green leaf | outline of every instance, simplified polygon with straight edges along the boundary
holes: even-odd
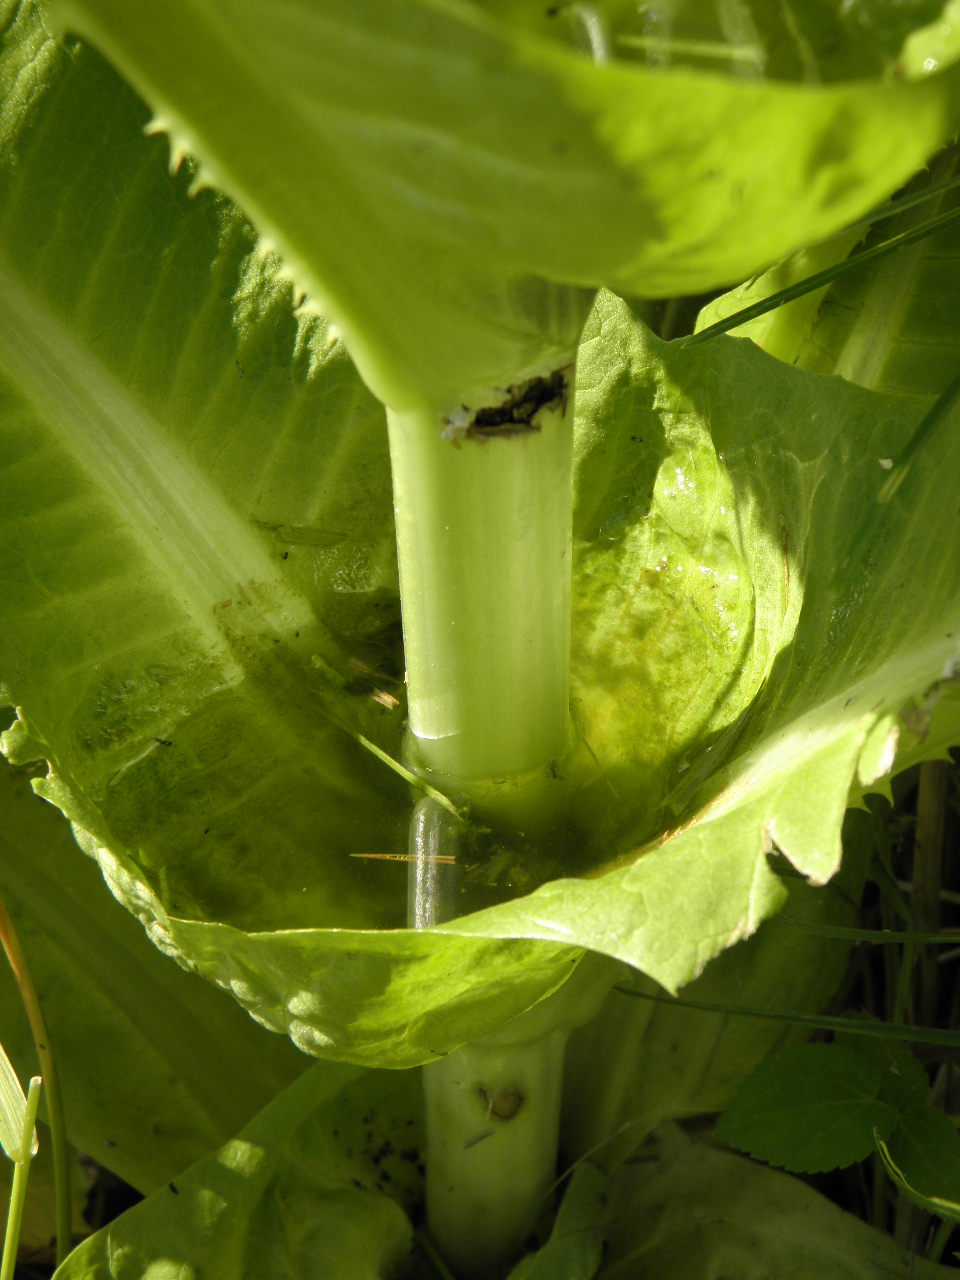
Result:
[[[803,276],[795,283],[780,290],[763,300],[744,307],[726,318],[704,327],[698,322],[696,334],[686,339],[684,346],[698,345],[721,333],[747,330],[751,321],[795,300],[812,294],[819,301],[831,283],[850,274],[866,269],[873,264],[953,225],[960,217],[960,210],[949,209],[944,212],[929,217],[914,227],[884,240],[808,276]],[[846,237],[840,236],[838,248],[843,247]],[[764,343],[765,349],[770,350],[769,344]]]
[[[24,1128],[27,1117],[27,1100],[19,1079],[1,1043],[0,1045],[0,1145],[10,1161],[21,1163],[24,1157]],[[36,1132],[34,1128],[30,1149],[31,1156],[35,1154],[38,1148]]]
[[[909,1199],[929,1212],[960,1223],[960,1136],[953,1124],[942,1112],[923,1103],[908,1107],[890,1134],[876,1134],[877,1146],[889,1174]]]
[[[277,244],[292,274],[340,325],[363,376],[381,399],[400,411],[425,403],[447,411],[543,364],[556,365],[573,349],[593,286],[652,296],[694,293],[742,276],[858,216],[907,177],[956,128],[958,85],[953,71],[915,83],[859,79],[836,85],[798,85],[655,66],[613,58],[594,40],[593,61],[579,51],[464,4],[409,0],[298,0],[265,17],[257,3],[201,5],[194,0],[143,6],[134,15],[121,0],[73,0],[50,7],[60,24],[93,40],[145,96],[179,147],[199,155],[209,180],[228,192]]]
[[[955,230],[946,228],[870,268],[839,279],[829,288],[787,305],[735,330],[780,358],[820,373],[836,373],[863,386],[921,397],[941,392],[960,364],[960,329],[953,304],[960,240]],[[755,282],[724,295],[706,306],[697,320],[697,331],[743,307],[771,297],[775,292],[841,260],[857,240],[856,234],[831,240],[772,268]],[[906,197],[917,197],[932,189],[939,194],[877,225],[868,235],[864,248],[868,251],[897,236],[913,234],[932,218],[956,214],[960,197],[955,187],[943,188],[957,179],[957,147],[950,147],[908,185]]]
[[[404,790],[339,724],[397,750],[399,712],[373,700],[381,661],[395,671],[399,654],[396,573],[384,417],[338,347],[329,348],[322,325],[292,314],[290,296],[235,209],[208,194],[189,201],[186,178],[170,180],[161,143],[141,137],[144,109],[90,49],[58,50],[23,6],[4,48],[4,76],[31,85],[30,114],[10,100],[2,182],[0,394],[3,416],[3,632],[0,665],[5,695],[26,714],[5,739],[11,759],[31,759],[39,745],[52,766],[47,789],[77,795],[73,816],[109,826],[126,872],[144,875],[169,910],[284,926],[321,922],[334,903],[338,924],[400,923],[389,874],[374,864],[363,877],[350,852],[394,848],[407,808]],[[330,537],[327,547],[288,540],[292,528]]]
[[[55,1049],[69,1137],[81,1149],[146,1193],[222,1143],[289,1083],[309,1062],[289,1044],[255,1025],[228,997],[166,959],[151,945],[138,923],[110,897],[94,864],[79,855],[67,822],[30,792],[28,777],[0,762],[0,892],[23,946]],[[23,1079],[39,1071],[34,1044],[14,978],[5,962],[0,967],[0,1034]],[[230,1089],[223,1088],[222,1067],[232,1063]]]
[[[838,373],[857,384],[921,398],[943,391],[960,366],[960,335],[954,303],[960,236],[947,229],[850,278],[835,283],[825,295],[820,291],[739,328],[735,333],[750,338],[767,351],[792,364],[826,374]],[[946,748],[960,739],[960,722],[955,690],[941,688],[933,699],[912,708],[893,732],[899,738],[896,765],[898,771],[926,759],[945,758]],[[910,201],[935,191],[934,197],[878,225],[867,239],[866,249],[892,236],[910,232],[930,216],[957,211],[957,149],[951,146],[909,184],[902,198]],[[748,303],[757,301],[845,254],[851,241],[833,240],[779,264],[757,281],[718,298],[700,313],[698,329]],[[864,783],[867,789],[884,791],[888,786],[882,777],[875,783]]]
[[[695,326],[695,335],[727,322],[750,308],[766,303],[806,282],[843,264],[854,247],[860,243],[865,233],[862,229],[855,229],[799,250],[754,279],[716,298],[700,311]],[[827,282],[819,288],[810,289],[768,311],[724,331],[738,337],[749,337],[769,353],[788,363],[795,364],[801,342],[805,339],[830,287]]]
[[[917,405],[789,368],[732,339],[685,352],[656,342],[611,295],[600,298],[580,353],[579,452],[573,682],[586,749],[572,780],[581,848],[564,878],[524,898],[420,934],[404,929],[405,863],[364,855],[406,856],[407,789],[357,735],[397,759],[403,703],[383,415],[321,324],[291,311],[291,298],[233,206],[166,174],[162,143],[140,136],[146,111],[87,47],[56,48],[23,5],[3,47],[10,106],[3,133],[0,353],[4,420],[0,664],[6,697],[22,709],[3,746],[11,760],[50,762],[34,787],[71,817],[79,840],[158,944],[230,991],[261,1020],[311,1052],[369,1064],[414,1065],[491,1031],[564,984],[586,947],[628,962],[672,990],[781,906],[785,891],[765,858],[773,844],[817,883],[837,869],[840,823],[862,750],[883,718],[923,713],[953,667],[955,531],[940,502],[953,466],[946,423],[929,439],[887,512],[853,596],[831,596],[837,548],[860,528],[876,497],[875,458],[893,455],[916,427]]]
[[[2,742],[11,761],[48,760],[34,788],[65,811],[118,897],[142,919],[155,942],[224,986],[275,1030],[290,1031],[305,1048],[409,1065],[498,1026],[560,984],[578,957],[565,946],[481,941],[475,944],[364,930],[405,923],[405,864],[351,856],[406,852],[407,788],[355,735],[398,755],[403,686],[390,482],[384,416],[322,324],[292,311],[290,293],[236,209],[208,192],[187,198],[188,174],[170,179],[161,142],[142,137],[145,110],[90,48],[58,49],[44,34],[31,7],[21,5],[7,31],[0,70],[11,90],[3,137],[0,336],[0,464],[6,478],[0,502],[0,672],[5,698],[23,711]]]
[[[764,1161],[797,1172],[817,1172],[847,1166],[865,1158],[872,1150],[874,1132],[886,1138],[897,1122],[897,1112],[879,1099],[880,1071],[874,1063],[852,1051],[834,1045],[814,1044],[795,1047],[763,1063],[742,1083],[721,1116],[716,1129],[717,1138]]]
[[[416,1075],[384,1072],[371,1080],[348,1068],[319,1063],[286,1090],[235,1137],[76,1248],[59,1270],[57,1280],[154,1280],[159,1275],[202,1276],[207,1280],[368,1280],[389,1275],[410,1250],[413,1232],[402,1208],[385,1190],[409,1202],[422,1191],[416,1171],[418,1134],[413,1120],[418,1096]]]
[[[615,989],[597,1018],[571,1035],[564,1069],[563,1149],[572,1156],[587,1155],[608,1169],[636,1148],[661,1121],[723,1110],[738,1085],[767,1057],[808,1037],[809,1028],[628,998]],[[867,814],[848,810],[844,825],[844,864],[840,875],[820,889],[793,875],[784,881],[788,895],[784,913],[764,922],[754,936],[721,953],[684,992],[685,996],[725,1004],[818,1013],[827,1007],[845,973],[851,949],[849,943],[801,931],[783,917],[818,925],[856,921],[864,874],[872,852],[872,829]],[[645,979],[643,988],[655,993],[655,983]]]
[[[960,247],[957,235],[946,230],[920,242],[865,276],[850,276],[833,286],[797,355],[801,366],[839,374],[862,385],[923,397],[940,392],[956,371],[960,349],[960,326],[952,306]],[[956,189],[885,224],[884,237],[912,230],[932,215],[954,212],[960,203]],[[954,146],[910,185],[917,192],[957,174],[958,152]],[[879,238],[875,232],[867,239],[867,249]]]
[[[919,551],[920,495],[892,514],[871,557],[860,627],[838,623],[843,601],[833,599],[830,581],[845,541],[853,539],[885,474],[875,459],[899,453],[888,431],[905,444],[912,430],[892,423],[910,411],[902,400],[867,397],[837,381],[807,380],[729,339],[684,353],[644,336],[623,305],[601,299],[580,351],[580,452],[577,530],[574,678],[584,732],[611,787],[620,795],[658,793],[667,807],[682,817],[708,776],[770,731],[773,707],[822,705],[829,682],[877,661],[885,644],[899,648],[907,630],[872,630],[890,607],[909,594],[898,575],[884,597],[869,580],[888,553],[887,571]],[[952,651],[947,596],[928,601],[931,636],[941,630],[944,665]],[[931,472],[926,497],[933,520],[943,508]],[[796,464],[785,473],[783,457],[798,449]],[[947,449],[943,432],[929,448]],[[950,537],[953,527],[943,515],[942,535]],[[748,506],[752,517],[746,536],[742,519]],[[945,668],[931,665],[931,682]],[[804,511],[802,493],[816,504]]]
[[[565,1192],[548,1241],[542,1248],[524,1258],[511,1272],[507,1280],[591,1280],[599,1268],[603,1252],[604,1220],[608,1202],[608,1180],[598,1168],[588,1162],[581,1162],[575,1169]]]
[[[929,1093],[929,1083],[926,1072],[907,1044],[889,1039],[874,1039],[842,1033],[835,1035],[834,1043],[871,1061],[880,1073],[879,1098],[901,1113],[914,1106],[925,1104]]]
[[[777,1276],[815,1277],[828,1280],[950,1280],[952,1271],[910,1254],[890,1237],[847,1213],[797,1179],[737,1156],[691,1141],[669,1125],[658,1130],[660,1158],[624,1168],[613,1188],[614,1212],[608,1232],[609,1246],[600,1275],[601,1280],[632,1280],[637,1276],[656,1276],[658,1280],[751,1280]]]

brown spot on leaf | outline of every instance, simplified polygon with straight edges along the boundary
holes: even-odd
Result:
[[[924,741],[927,735],[932,718],[932,711],[914,708],[901,712],[900,718],[905,727],[918,738],[920,742]]]

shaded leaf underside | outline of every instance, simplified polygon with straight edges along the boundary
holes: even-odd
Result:
[[[670,1280],[704,1280],[721,1274],[737,1278],[764,1275],[816,1275],[826,1280],[874,1280],[878,1275],[898,1280],[947,1280],[951,1270],[913,1256],[890,1237],[842,1210],[799,1180],[731,1154],[690,1142],[674,1128],[666,1126],[660,1130],[661,1158],[636,1171],[625,1170],[616,1198],[617,1214],[609,1237],[610,1247],[598,1280],[626,1280],[644,1273]]]
[[[258,1027],[223,993],[167,960],[151,945],[137,922],[106,893],[95,865],[79,857],[68,825],[56,811],[33,796],[27,775],[6,767],[0,772],[0,893],[23,947],[57,1057],[68,1134],[73,1144],[146,1194],[228,1139],[310,1062],[288,1043]],[[4,1045],[23,1080],[39,1072],[34,1043],[12,971],[0,966],[0,1023]],[[223,1088],[223,1062],[231,1062],[231,1088]],[[49,1140],[41,1134],[41,1150],[49,1150]]]
[[[261,0],[168,0],[131,9],[121,0],[70,0],[49,6],[55,21],[92,39],[151,104],[176,146],[200,157],[210,176],[277,243],[292,274],[342,328],[353,358],[376,395],[398,411],[425,404],[445,410],[571,352],[594,286],[654,296],[694,292],[742,278],[795,246],[840,228],[903,181],[955,128],[959,77],[954,67],[921,82],[886,83],[873,77],[816,87],[592,58],[468,5],[430,0],[292,0],[264,5]]]

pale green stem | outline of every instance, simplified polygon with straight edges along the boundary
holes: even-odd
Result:
[[[563,1058],[567,1032],[556,1030],[524,1045],[469,1045],[423,1068],[428,1146],[427,1217],[433,1239],[460,1280],[484,1280],[502,1273],[518,1255],[541,1213],[550,1208],[550,1191],[555,1181]]]
[[[557,375],[542,382],[543,403],[528,423],[497,423],[504,413],[388,413],[402,602],[409,726],[406,760],[441,790],[459,798],[483,824],[537,839],[563,823],[565,803],[562,763],[570,744],[569,679],[572,488],[572,397]],[[495,1277],[514,1259],[544,1209],[555,1177],[564,1033],[543,1030],[522,1043],[469,1045],[424,1069],[427,1130],[427,1218],[430,1233],[458,1278]],[[457,821],[427,799],[416,807],[410,830],[411,872],[408,920],[413,927],[428,927],[458,913],[456,858],[460,845]],[[513,402],[531,392],[530,381],[513,390]]]
[[[931,1263],[939,1263],[948,1242],[957,1225],[954,1221],[945,1219],[941,1221],[935,1233],[926,1256]]]
[[[14,1168],[0,1273],[0,1280],[12,1280],[15,1268],[30,1164],[34,1151],[34,1133],[41,1083],[41,1077],[32,1077],[27,1095],[20,1150],[20,1159],[14,1162]]]
[[[572,433],[569,415],[544,407],[537,416],[539,430],[481,438],[443,438],[444,420],[438,413],[388,414],[403,614],[409,725],[422,764],[439,782],[470,791],[470,784],[493,779],[518,779],[542,771],[565,754],[569,729],[569,651],[572,491]]]
[[[875,1152],[873,1159],[873,1190],[871,1219],[874,1227],[882,1231],[886,1231],[888,1212],[888,1178],[883,1161],[879,1153]]]
[[[56,1234],[56,1259],[59,1267],[72,1248],[72,1221],[69,1164],[65,1121],[57,1071],[51,1044],[39,1001],[22,948],[4,904],[0,899],[0,940],[16,979],[35,1044],[40,1064],[46,1097],[54,1169]]]
[[[935,933],[941,927],[940,895],[950,766],[948,762],[936,760],[922,762],[920,769],[911,899],[917,931]],[[932,1025],[936,1019],[939,969],[937,948],[925,946],[920,949],[920,1005],[918,1021],[924,1025]]]

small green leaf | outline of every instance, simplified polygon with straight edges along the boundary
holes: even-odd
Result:
[[[866,1157],[874,1147],[874,1133],[888,1134],[896,1123],[896,1111],[879,1099],[880,1071],[873,1062],[851,1051],[832,1045],[802,1045],[765,1062],[742,1084],[718,1121],[716,1137],[760,1159],[795,1172],[817,1172],[846,1166]]]
[[[24,1159],[23,1134],[27,1108],[27,1099],[16,1073],[2,1045],[0,1045],[0,1146],[11,1161],[18,1163]],[[37,1135],[34,1127],[29,1153],[34,1156],[38,1149]]]
[[[941,1217],[960,1222],[960,1136],[951,1121],[939,1110],[922,1103],[908,1107],[888,1136],[876,1132],[876,1144],[888,1172],[893,1180],[914,1203]]]
[[[929,1082],[924,1068],[904,1042],[886,1038],[871,1038],[840,1032],[834,1037],[836,1045],[870,1060],[880,1072],[879,1098],[901,1113],[914,1106],[926,1104],[929,1091]]]

